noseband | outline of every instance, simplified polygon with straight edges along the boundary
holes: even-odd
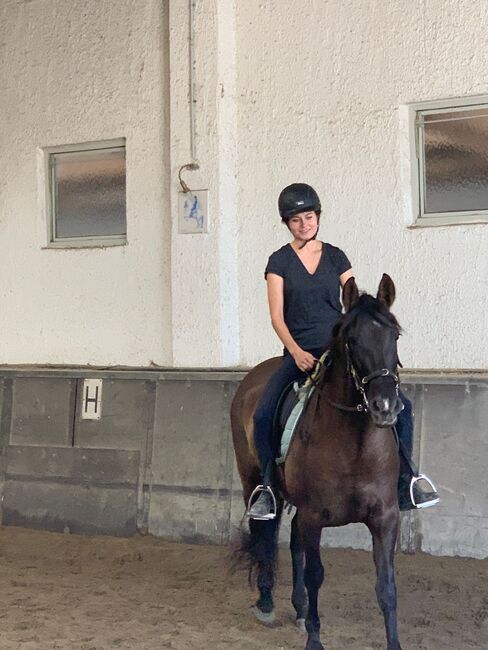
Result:
[[[361,378],[358,373],[355,367],[350,350],[349,346],[346,342],[345,346],[347,365],[347,371],[353,378],[356,388],[362,397],[362,401],[354,406],[347,406],[333,401],[326,397],[327,401],[333,406],[343,411],[352,412],[368,412],[369,408],[369,402],[366,393],[366,387],[370,382],[379,377],[392,377],[395,383],[395,390],[398,397],[399,391],[399,381],[398,376],[387,368],[376,370]]]

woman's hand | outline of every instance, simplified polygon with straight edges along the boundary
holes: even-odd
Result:
[[[294,360],[298,368],[303,372],[309,371],[313,369],[317,360],[313,355],[300,348],[295,352],[291,353]]]

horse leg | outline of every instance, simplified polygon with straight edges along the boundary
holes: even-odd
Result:
[[[295,513],[291,525],[290,549],[291,553],[293,574],[293,588],[291,600],[296,612],[296,625],[303,631],[305,631],[305,620],[307,609],[307,598],[305,590],[304,575],[304,555],[299,536],[298,527],[298,513]]]
[[[399,524],[399,511],[395,509],[371,518],[368,524],[373,540],[373,555],[377,574],[376,593],[378,602],[384,617],[387,639],[387,650],[402,650],[398,639],[397,620],[397,596],[394,569],[394,554]]]
[[[274,585],[278,533],[282,510],[282,504],[278,504],[278,510],[276,519],[263,521],[250,519],[249,522],[251,537],[249,552],[253,563],[257,570],[257,584],[259,592],[259,597],[252,610],[257,619],[266,624],[274,622],[274,607],[272,593]]]
[[[305,564],[304,579],[308,595],[308,610],[306,620],[306,629],[308,636],[305,650],[324,650],[324,646],[320,643],[320,619],[318,613],[318,593],[324,577],[324,568],[321,561],[320,552],[320,546],[321,528],[316,526],[312,527],[304,527],[300,526],[300,535],[302,544],[305,554]]]

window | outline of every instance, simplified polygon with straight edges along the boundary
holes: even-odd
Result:
[[[126,242],[126,183],[125,140],[114,141],[50,148],[45,150],[47,165],[49,246],[59,247],[121,244]]]
[[[414,121],[416,153],[416,159],[418,167],[418,216],[417,225],[441,225],[488,222],[488,97],[484,98],[469,98],[424,104],[414,106],[412,114]]]

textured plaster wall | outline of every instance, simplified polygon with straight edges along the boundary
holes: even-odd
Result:
[[[405,104],[424,100],[488,93],[488,4],[483,0],[303,0],[299,2],[204,0],[195,2],[196,156],[201,169],[184,175],[190,187],[209,189],[209,232],[205,235],[180,235],[177,228],[178,168],[191,161],[188,98],[188,0],[25,1],[7,0],[0,7],[0,48],[3,76],[0,98],[0,263],[2,308],[0,312],[0,362],[204,366],[251,365],[281,350],[267,315],[263,270],[269,254],[289,239],[276,211],[276,197],[285,184],[301,179],[316,186],[324,203],[321,237],[347,250],[361,286],[373,292],[384,270],[390,273],[398,286],[396,313],[406,331],[400,346],[405,367],[482,368],[488,365],[485,336],[488,325],[488,224],[409,230],[412,217]],[[46,250],[39,149],[45,146],[125,136],[127,140],[128,246],[89,250]]]
[[[171,188],[173,229],[172,233],[172,299],[174,366],[235,366],[239,361],[239,332],[238,299],[241,281],[238,276],[237,193],[237,158],[235,94],[235,4],[233,0],[207,0],[195,3],[195,139],[196,159],[199,165],[198,171],[184,173],[184,177],[191,189],[209,189],[209,222],[207,234],[179,234],[177,221],[178,171],[182,165],[191,162],[191,151],[189,105],[188,0],[172,0],[170,4],[171,129]]]
[[[0,97],[0,304],[0,363],[117,364],[140,365],[172,363],[170,273],[169,156],[169,71],[166,3],[155,0],[89,0],[64,2],[35,0],[31,2],[1,2],[0,13],[1,92]],[[43,185],[41,181],[42,147],[121,137],[127,138],[127,246],[76,250],[47,250]]]
[[[411,230],[405,227],[411,222],[409,177],[404,153],[406,128],[398,107],[410,102],[488,93],[488,4],[483,0],[399,0],[264,2],[256,0],[238,4],[238,90],[240,309],[242,363],[251,365],[281,348],[268,323],[263,272],[269,253],[289,240],[276,212],[276,196],[288,182],[305,181],[315,186],[323,199],[322,238],[342,247],[351,259],[360,286],[374,292],[384,270],[396,281],[398,297],[394,310],[405,330],[400,349],[403,364],[413,368],[486,368],[488,364],[488,224]]]

